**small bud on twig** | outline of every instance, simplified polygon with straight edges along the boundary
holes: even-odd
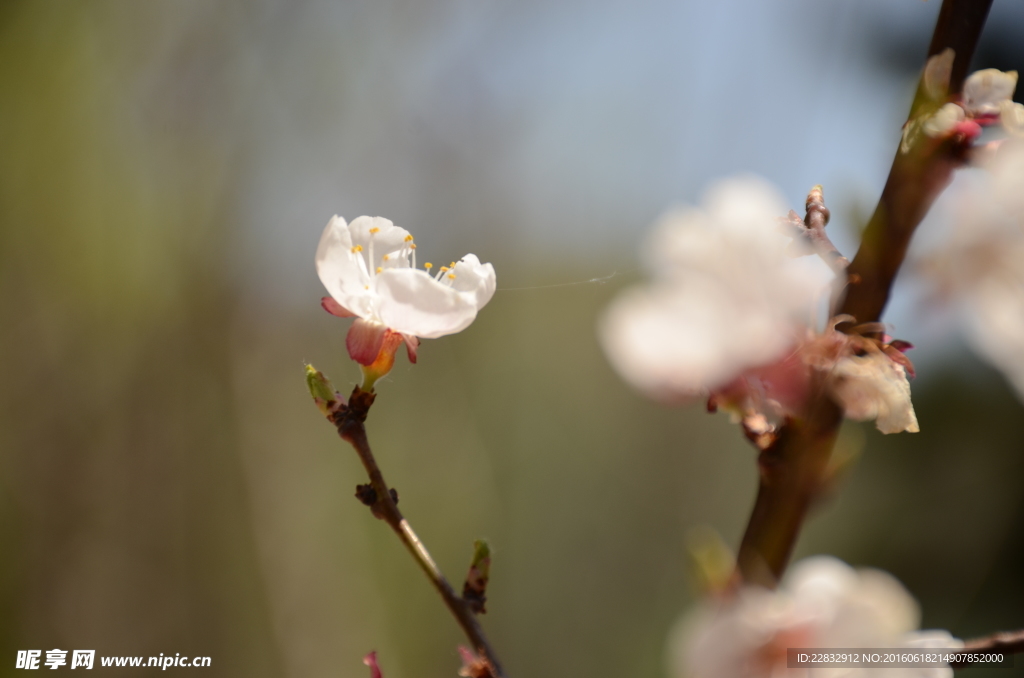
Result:
[[[460,669],[458,675],[464,678],[494,678],[495,675],[487,661],[465,646],[459,646],[458,650],[462,659],[463,665]]]
[[[729,589],[735,582],[735,556],[718,533],[712,527],[700,526],[689,531],[686,540],[688,553],[695,582],[702,593],[721,593]]]
[[[477,540],[474,544],[474,555],[463,588],[462,597],[468,606],[474,613],[481,614],[486,613],[485,605],[486,601],[486,589],[489,578],[489,569],[491,560],[489,546],[485,540]]]
[[[309,392],[318,408],[324,415],[329,417],[333,411],[337,408],[338,402],[337,395],[328,379],[311,365],[307,363],[306,368],[306,381]]]

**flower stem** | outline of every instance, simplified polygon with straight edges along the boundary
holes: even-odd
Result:
[[[337,428],[340,436],[351,444],[356,451],[368,474],[373,492],[373,500],[368,502],[374,515],[384,520],[394,531],[431,582],[479,655],[490,664],[494,678],[504,678],[505,674],[489,641],[467,602],[456,593],[408,522],[398,508],[391,489],[387,485],[370,448],[364,424],[368,411],[376,395],[356,386],[346,405],[338,400],[328,418]]]
[[[773,588],[783,574],[810,506],[820,493],[829,458],[842,418],[842,411],[820,388],[806,415],[783,426],[776,441],[759,456],[760,478],[758,494],[737,558],[737,567],[743,580]],[[853,315],[856,325],[878,321],[889,298],[892,285],[905,256],[913,232],[952,177],[953,171],[963,164],[963,150],[950,143],[934,147],[921,145],[907,153],[897,152],[878,205],[865,230],[860,249],[847,271],[849,285],[836,313]],[[992,0],[944,0],[929,49],[929,57],[952,47],[956,52],[949,92],[960,91]],[[808,214],[819,220],[822,214],[811,214],[812,200],[808,201]]]

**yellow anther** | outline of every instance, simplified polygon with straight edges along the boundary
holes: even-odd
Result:
[[[389,260],[389,255],[384,255],[382,258],[382,260],[386,262],[387,261]]]
[[[445,272],[450,270],[449,267],[445,266],[442,266],[440,270],[441,272]]]
[[[382,267],[377,267],[376,271],[377,273],[381,273],[383,269]]]
[[[352,247],[351,251],[354,253],[362,252],[364,248],[360,245],[355,245],[357,246]]]
[[[456,265],[456,261],[455,263],[454,261],[450,263],[450,268],[454,268]]]
[[[452,280],[456,279],[457,276],[453,273],[449,273],[447,276],[447,278]]]
[[[417,249],[417,246],[414,244],[410,244],[410,249]]]
[[[404,238],[405,243],[406,242],[412,242],[413,240],[413,236],[410,234]]]
[[[433,268],[433,264],[429,262],[428,262],[424,264],[424,268],[429,271],[429,270]]]
[[[380,228],[378,227],[374,227],[368,230],[370,234],[375,234],[379,232],[380,230]]]

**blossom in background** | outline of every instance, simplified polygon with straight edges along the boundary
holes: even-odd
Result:
[[[348,333],[346,343],[350,356],[362,366],[370,388],[375,380],[390,370],[397,350],[404,342],[411,362],[415,362],[419,338],[435,338],[456,333],[468,327],[494,294],[496,281],[493,265],[481,263],[475,255],[470,254],[433,272],[433,265],[427,262],[422,270],[416,267],[416,245],[411,234],[385,218],[362,216],[348,223],[336,214],[328,223],[321,237],[315,259],[318,276],[331,296],[322,298],[322,307],[338,317],[357,317]]]
[[[1024,136],[1024,105],[1011,101],[1019,77],[1016,71],[1003,72],[997,69],[984,69],[971,74],[966,80],[959,95],[950,96],[949,87],[955,53],[953,49],[949,48],[929,58],[923,73],[921,95],[913,116],[904,126],[900,152],[906,153],[927,137],[940,142],[955,138],[969,144],[980,135],[983,127],[1001,122],[1004,129],[1012,135]]]
[[[944,631],[917,631],[920,615],[916,602],[897,580],[887,573],[872,569],[855,570],[834,557],[820,556],[795,563],[777,590],[746,586],[725,599],[710,600],[683,617],[671,634],[669,647],[673,678],[764,678],[799,677],[842,678],[862,675],[863,669],[853,668],[787,669],[787,648],[963,648],[963,643]],[[952,678],[952,668],[871,669],[871,678]]]
[[[959,303],[968,319],[969,339],[981,355],[1004,373],[1024,400],[1024,189],[1024,144],[1012,140],[1003,144],[976,183],[962,193],[956,208],[953,234],[944,246],[925,260],[924,270],[938,285],[940,295]]]
[[[923,120],[920,127],[928,137],[945,138],[955,134],[962,134],[968,139],[974,139],[981,131],[981,126],[1002,122],[1004,129],[1013,134],[1024,134],[1024,106],[1011,100],[1019,77],[1016,71],[1005,72],[991,68],[975,72],[966,79],[961,96],[955,101],[947,102]]]
[[[709,190],[704,208],[685,208],[666,215],[656,225],[643,250],[644,262],[655,280],[626,291],[613,302],[600,320],[600,338],[611,363],[633,386],[659,397],[696,396],[726,385],[742,371],[779,360],[796,345],[813,318],[814,309],[829,279],[822,269],[798,265],[785,253],[790,241],[776,229],[776,218],[785,212],[784,204],[772,187],[757,178],[748,177],[722,181]]]
[[[654,281],[625,291],[609,307],[599,322],[600,340],[611,363],[629,383],[654,397],[671,400],[708,397],[709,410],[724,409],[743,425],[745,433],[761,448],[768,446],[781,420],[802,415],[815,382],[823,384],[852,419],[875,419],[883,432],[918,431],[905,370],[910,366],[899,348],[908,346],[835,331],[836,318],[822,331],[816,331],[819,304],[829,293],[832,274],[820,260],[793,258],[793,241],[781,232],[778,220],[786,208],[773,189],[763,181],[750,177],[723,181],[710,190],[703,209],[691,208],[673,212],[658,222],[643,252]]]

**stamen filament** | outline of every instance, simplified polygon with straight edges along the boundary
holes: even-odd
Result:
[[[380,231],[379,227],[374,227],[369,229],[368,257],[371,274],[371,278],[375,276],[375,270],[374,265],[375,261],[374,254],[374,235]]]

